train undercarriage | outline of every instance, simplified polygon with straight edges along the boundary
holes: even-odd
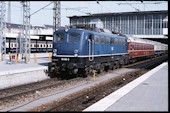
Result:
[[[163,53],[165,54],[158,54],[160,55],[154,54],[150,55],[141,57],[133,57],[135,58],[129,57],[129,55],[128,54],[124,55],[109,56],[101,57],[94,57],[92,61],[92,59],[88,57],[84,58],[74,57],[69,58],[65,57],[64,58],[58,57],[57,58],[55,57],[53,58],[52,62],[49,63],[48,68],[48,75],[51,77],[66,77],[64,78],[83,76],[81,77],[93,76],[94,73],[101,73],[104,71],[113,70],[117,68],[124,67],[122,66],[126,65],[130,63],[133,63],[137,61],[141,61],[146,59],[150,59],[161,56],[168,53]]]
[[[87,76],[91,76],[95,73],[93,72],[100,73],[104,71],[112,70],[123,66],[129,63],[129,56],[127,55],[117,55],[115,56],[95,57],[92,59],[88,57],[84,58],[77,57],[73,57],[67,58],[68,57],[60,58],[62,57],[53,58],[52,62],[49,63],[48,69],[48,73],[50,77],[60,77],[68,75],[69,76],[73,75],[74,76],[81,76],[85,77]]]

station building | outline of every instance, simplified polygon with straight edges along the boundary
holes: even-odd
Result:
[[[160,11],[148,11],[130,12],[111,13],[89,14],[91,15],[79,16],[75,16],[69,17],[70,19],[70,25],[88,24],[93,20],[98,19],[103,22],[103,25],[104,29],[109,29],[110,31],[117,32],[127,35],[129,35],[140,38],[144,38],[152,40],[161,42],[167,44],[168,36],[168,10],[162,10]]]
[[[53,26],[51,25],[38,26],[34,26],[30,25],[30,47],[31,53],[35,52],[39,53],[46,52],[51,52],[52,50],[52,40]],[[10,23],[6,23],[6,28],[5,32],[6,40],[6,49],[7,53],[9,52],[13,53],[13,52],[15,53],[16,52],[16,48],[18,48],[19,50],[21,38],[21,33],[23,29],[22,30],[23,25],[21,24]]]

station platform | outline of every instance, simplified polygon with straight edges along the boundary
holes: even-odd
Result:
[[[28,63],[26,63],[20,59],[19,59],[17,64],[15,61],[11,62],[8,58],[3,61],[0,61],[0,89],[8,88],[11,87],[28,83],[31,83],[47,79],[49,79],[49,77],[46,73],[45,71],[48,69],[48,63],[52,61],[51,60],[48,55],[48,53],[37,53],[36,56],[36,58],[34,58],[34,54],[31,54]]]
[[[94,104],[83,110],[83,112],[94,111],[168,111],[168,62],[165,62],[153,69],[136,79],[119,89]]]

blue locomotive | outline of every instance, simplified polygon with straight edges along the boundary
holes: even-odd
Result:
[[[58,30],[54,32],[53,37],[53,45],[52,62],[49,63],[48,70],[50,76],[55,76],[59,75],[63,76],[73,74],[73,75],[82,76],[92,75],[93,71],[94,70],[95,70],[99,73],[105,70],[105,71],[119,67],[128,63],[129,58],[128,56],[128,52],[127,37],[125,36],[121,36],[110,33],[107,33],[102,30],[103,29],[85,27],[81,28],[76,27],[76,28],[72,27],[74,28],[67,28]]]

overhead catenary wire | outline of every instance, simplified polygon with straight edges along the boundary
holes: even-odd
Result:
[[[45,6],[43,7],[31,14],[29,15],[31,16],[36,13],[50,5],[55,1],[53,1],[51,2]]]
[[[81,8],[85,8],[87,7],[82,7],[74,8],[70,8],[67,6],[62,4],[62,6],[68,7],[66,8],[62,8],[60,9],[70,10],[74,10],[82,13],[91,15],[91,13],[82,11],[80,11]]]

